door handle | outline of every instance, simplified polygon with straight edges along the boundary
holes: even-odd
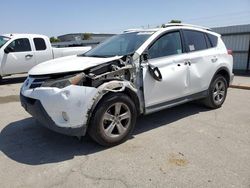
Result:
[[[184,65],[188,65],[191,66],[191,62],[190,61],[186,61],[185,63],[184,61]]]
[[[28,59],[33,57],[33,55],[29,54],[25,56],[27,59],[28,57]]]

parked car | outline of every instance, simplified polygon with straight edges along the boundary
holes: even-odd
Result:
[[[226,98],[228,87],[233,78],[232,68],[233,64],[233,57],[228,52],[219,34],[213,32],[205,28],[182,24],[167,24],[165,28],[130,30],[126,31],[122,34],[113,37],[83,55],[74,56],[62,58],[40,64],[31,70],[21,89],[21,102],[26,111],[48,128],[60,133],[76,136],[82,136],[87,133],[98,143],[105,146],[113,146],[124,142],[132,132],[138,115],[151,113],[194,100],[202,100],[207,107],[215,109],[221,107]]]
[[[81,54],[90,50],[92,47],[83,47],[61,48],[52,48],[50,41],[48,37],[42,35],[30,34],[8,34],[0,36],[0,82],[3,76],[15,74],[20,73],[25,73],[29,71],[32,67],[42,62],[46,61],[60,57],[78,54]]]

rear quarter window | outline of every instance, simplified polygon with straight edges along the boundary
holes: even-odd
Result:
[[[218,42],[218,37],[214,35],[210,34],[207,34],[207,36],[209,40],[212,47],[216,47]]]
[[[33,40],[35,45],[36,51],[39,51],[46,50],[46,44],[43,38],[34,38]]]
[[[187,47],[187,49],[189,52],[202,50],[207,49],[207,45],[205,37],[205,34],[201,32],[197,31],[189,30],[184,30],[183,33],[184,31],[184,36]]]

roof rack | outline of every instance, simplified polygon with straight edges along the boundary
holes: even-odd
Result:
[[[199,26],[190,24],[180,23],[168,23],[163,25],[166,27],[179,26],[185,26],[198,28],[207,30],[211,31],[211,29],[207,27]]]
[[[168,23],[163,25],[166,27],[164,28],[168,27],[181,26],[185,26],[197,28],[206,30],[211,31],[213,31],[210,28],[196,25],[181,23]],[[136,28],[132,29],[128,29],[122,32],[126,33],[133,32],[147,31],[151,32],[149,31],[155,31],[161,29],[159,28],[150,28],[146,29],[140,28]]]
[[[132,29],[128,29],[123,31],[124,33],[135,32],[146,32],[144,31],[148,32],[152,32],[157,31],[157,28],[150,28],[146,29],[140,28],[136,28]]]

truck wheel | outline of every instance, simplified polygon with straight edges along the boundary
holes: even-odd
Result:
[[[221,75],[216,75],[211,84],[210,84],[208,97],[204,99],[203,102],[205,105],[206,106],[213,109],[220,108],[224,102],[226,98],[227,93],[227,89],[228,85],[226,79]]]
[[[101,145],[106,146],[112,146],[117,145],[127,140],[127,139],[132,132],[136,122],[137,117],[137,113],[135,105],[131,99],[127,95],[120,93],[112,93],[105,96],[99,103],[95,109],[91,118],[90,124],[88,129],[88,133],[92,139]]]

